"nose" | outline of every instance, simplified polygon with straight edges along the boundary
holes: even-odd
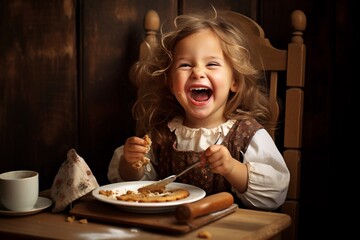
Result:
[[[193,68],[192,77],[194,79],[204,78],[205,77],[205,73],[203,69],[201,67],[197,66]]]

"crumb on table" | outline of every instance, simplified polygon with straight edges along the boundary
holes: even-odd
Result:
[[[87,219],[81,219],[80,218],[79,223],[83,224],[87,224],[88,223]]]
[[[73,222],[76,220],[75,216],[69,216],[66,218],[66,222],[72,223]],[[82,224],[87,224],[88,223],[87,219],[81,219],[77,221]]]
[[[67,222],[71,223],[75,221],[75,216],[69,216],[66,218],[66,222]]]
[[[208,239],[212,237],[210,232],[203,230],[202,230],[198,232],[197,237],[200,238]]]

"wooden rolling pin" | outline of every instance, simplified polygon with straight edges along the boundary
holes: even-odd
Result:
[[[229,207],[233,204],[234,200],[233,196],[227,192],[221,192],[216,194],[210,195],[198,201],[192,203],[188,203],[180,205],[175,209],[175,217],[179,223],[186,223],[191,221],[192,219],[208,214],[225,209]]]

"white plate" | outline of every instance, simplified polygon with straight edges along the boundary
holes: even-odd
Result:
[[[99,190],[110,190],[114,191],[119,195],[126,193],[126,191],[130,190],[136,192],[138,188],[142,187],[149,184],[156,182],[157,181],[131,181],[129,182],[123,182],[105,185],[98,188],[92,191],[92,195],[97,199],[103,202],[113,204],[117,207],[125,211],[139,213],[152,213],[169,212],[174,211],[177,206],[181,204],[193,202],[204,198],[206,194],[204,190],[195,186],[190,185],[186,184],[173,182],[167,185],[166,189],[172,190],[171,189],[181,188],[189,190],[190,195],[186,198],[174,201],[164,202],[151,202],[147,203],[143,202],[133,202],[118,200],[115,197],[113,198],[99,194]]]
[[[37,213],[47,208],[52,205],[52,200],[48,199],[49,198],[41,197],[39,195],[37,202],[34,207],[35,208],[25,211],[13,211],[5,209],[4,206],[0,205],[0,215],[13,216],[23,216]]]

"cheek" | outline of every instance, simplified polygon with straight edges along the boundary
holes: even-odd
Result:
[[[172,86],[173,91],[177,91],[181,89],[181,84],[177,81],[173,81]]]
[[[171,78],[168,79],[168,83],[169,89],[173,95],[176,95],[178,91],[179,87],[179,81],[177,79],[179,78],[175,75],[177,74],[172,74]]]
[[[184,80],[184,78],[180,75],[174,75],[174,77],[171,83],[171,86],[173,94],[175,94],[182,93],[184,90],[184,86],[186,82],[186,80]]]
[[[179,82],[175,81],[176,82],[173,82],[171,90],[173,94],[177,96],[181,96],[183,92],[183,88],[181,84]]]

